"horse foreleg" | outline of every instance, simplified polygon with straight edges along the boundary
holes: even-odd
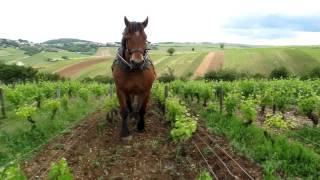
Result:
[[[120,135],[123,139],[124,138],[129,137],[129,131],[127,121],[128,121],[129,109],[126,102],[126,97],[123,93],[117,92],[117,93],[119,100],[120,110],[120,114],[122,118],[122,125]]]
[[[149,96],[148,94],[143,101],[143,103],[139,111],[139,120],[137,124],[137,128],[138,132],[144,132],[145,124],[144,117],[146,112],[146,108]]]

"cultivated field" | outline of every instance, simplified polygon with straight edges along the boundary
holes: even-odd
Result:
[[[157,74],[160,75],[169,67],[174,68],[176,76],[192,77],[201,76],[207,71],[219,69],[223,68],[228,69],[234,69],[239,72],[260,73],[266,75],[270,73],[274,68],[282,66],[286,67],[289,71],[295,74],[300,75],[309,70],[320,65],[320,55],[319,48],[315,47],[301,47],[297,46],[289,47],[253,47],[247,48],[235,46],[227,46],[221,50],[217,45],[207,44],[179,43],[160,43],[157,50],[150,50],[150,56],[156,68]],[[0,51],[0,61],[11,64],[20,61],[25,65],[29,65],[42,71],[53,72],[58,72],[73,65],[94,59],[99,56],[107,58],[109,60],[98,64],[94,63],[89,63],[92,65],[79,69],[76,73],[69,76],[73,79],[82,79],[86,77],[94,77],[98,75],[104,75],[111,76],[110,68],[117,49],[113,48],[99,48],[94,57],[83,54],[69,52],[65,51],[55,52],[44,52],[31,56],[25,55],[21,50],[10,48],[2,48]],[[210,65],[207,57],[211,52],[217,55]],[[176,49],[175,53],[170,57],[166,51],[170,46]],[[67,56],[69,60],[62,60],[62,56]],[[58,60],[54,62],[49,62],[48,58]]]
[[[235,69],[239,71],[245,71],[255,73],[259,73],[266,74],[270,73],[272,69],[276,67],[283,66],[289,69],[292,73],[300,74],[313,68],[313,67],[320,66],[320,54],[318,48],[306,47],[273,47],[271,48],[261,48],[239,49],[229,49],[225,50],[225,59],[224,68],[230,68]]]

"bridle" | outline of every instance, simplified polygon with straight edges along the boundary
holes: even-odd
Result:
[[[130,57],[135,52],[141,53],[143,56],[143,63],[138,67],[142,70],[146,63],[149,57],[148,52],[151,49],[145,48],[147,49],[139,48],[128,48],[127,41],[129,41],[125,38],[121,48],[122,48],[122,55],[120,55],[119,51],[117,54],[118,57],[124,64],[128,66],[130,70],[136,69],[136,65],[135,67],[130,60],[128,63],[128,61],[124,59],[125,55],[126,50],[127,51]]]

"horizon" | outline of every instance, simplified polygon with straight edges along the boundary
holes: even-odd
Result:
[[[6,1],[2,4],[3,9],[0,14],[3,18],[0,33],[0,38],[13,39],[25,39],[32,42],[39,43],[52,39],[67,38],[76,38],[100,43],[113,42],[119,42],[122,36],[122,32],[125,26],[123,19],[126,15],[130,21],[143,21],[148,15],[149,21],[146,31],[149,41],[153,43],[170,42],[190,42],[199,43],[204,42],[253,45],[264,45],[285,46],[292,45],[296,46],[303,45],[319,45],[320,33],[320,14],[318,8],[320,3],[314,0],[297,1],[283,0],[279,2],[275,0],[265,1],[244,0],[240,2],[231,0],[221,1],[200,0],[196,3],[189,1],[179,2],[166,0],[161,2],[137,1],[117,1],[107,2],[99,0],[88,1],[84,0],[71,0],[66,2],[61,0],[52,1],[46,0],[39,2],[35,0],[26,1],[13,0]]]
[[[162,41],[158,42],[151,42],[149,43],[155,44],[159,44],[164,43],[162,44],[170,43],[175,44],[173,43],[186,44],[210,44],[214,45],[221,44],[242,45],[255,46],[281,46],[279,47],[284,46],[320,46],[320,42],[319,44],[313,44],[303,45],[299,44],[281,45],[257,44],[249,44],[233,42],[204,42],[206,41],[200,42],[194,42],[188,41],[182,42],[174,41],[168,42],[170,41]],[[27,39],[20,38],[16,39],[11,39],[0,37],[0,39],[5,39],[17,41],[20,39],[29,41],[29,42],[37,44],[37,43],[42,44],[46,42],[46,41],[62,39],[75,39],[80,40],[87,41],[95,43],[107,44],[108,43],[120,43],[120,41],[106,42],[99,42],[93,41],[86,39],[84,39],[73,37],[70,38],[66,37],[54,39],[50,39],[40,42],[34,42]]]

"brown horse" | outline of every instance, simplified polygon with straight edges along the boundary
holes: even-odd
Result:
[[[130,22],[125,16],[124,18],[126,26],[124,31],[121,46],[118,50],[117,54],[112,66],[112,72],[116,87],[116,90],[120,106],[120,112],[122,119],[122,126],[120,134],[122,139],[129,139],[131,138],[128,127],[128,119],[132,117],[137,121],[137,128],[138,132],[144,132],[145,123],[144,118],[152,84],[156,77],[154,67],[148,55],[147,42],[147,37],[144,31],[148,23],[148,18],[142,22]]]

